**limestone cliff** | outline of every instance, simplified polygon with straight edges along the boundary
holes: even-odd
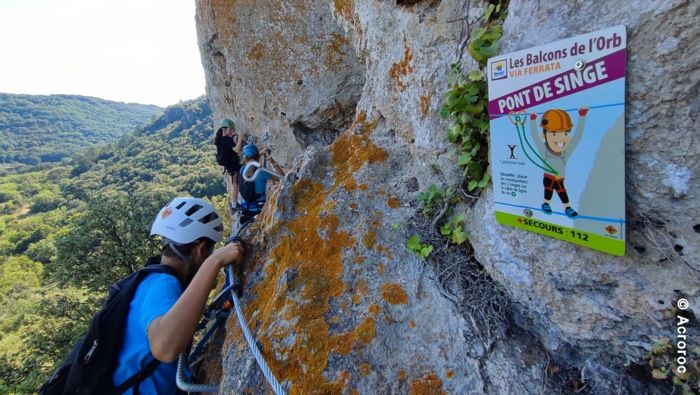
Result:
[[[467,68],[477,67],[463,48],[488,3],[477,1],[436,0],[414,1],[342,0],[224,1],[198,0],[196,17],[200,48],[207,80],[207,97],[217,118],[230,117],[258,143],[269,146],[291,174],[274,188],[263,212],[248,233],[253,248],[244,270],[243,310],[276,377],[290,393],[551,393],[585,388],[589,391],[633,393],[666,391],[635,372],[635,367],[661,336],[673,336],[674,325],[662,315],[680,296],[689,299],[691,307],[700,305],[700,219],[698,147],[698,51],[697,2],[680,1],[619,4],[603,1],[579,3],[510,1],[501,44],[503,53],[622,23],[628,28],[627,156],[628,254],[619,258],[496,224],[490,186],[469,209],[467,223],[471,246],[458,251],[458,265],[445,265],[447,247],[437,245],[435,256],[423,262],[405,248],[407,238],[430,227],[417,211],[416,194],[432,184],[456,184],[460,175],[443,134],[446,124],[435,114],[447,89],[449,65],[458,61]],[[242,337],[234,317],[228,323],[219,366],[209,378],[221,382],[221,393],[263,393],[269,390]]]

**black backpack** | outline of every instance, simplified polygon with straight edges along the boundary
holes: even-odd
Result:
[[[118,386],[114,385],[112,377],[117,366],[118,358],[123,342],[130,304],[138,286],[147,275],[153,273],[166,273],[174,276],[182,282],[174,268],[160,264],[159,257],[149,259],[145,267],[109,287],[109,294],[100,311],[94,316],[84,337],[79,340],[54,374],[38,391],[40,395],[67,394],[120,394],[132,387],[136,395],[140,383],[154,371],[160,362],[155,358],[140,371]]]
[[[241,196],[242,196],[246,203],[254,203],[257,199],[261,197],[261,194],[255,192],[255,181],[245,181],[240,171],[237,176],[237,181],[239,188],[239,192]]]
[[[215,155],[216,159],[216,163],[221,166],[226,166],[231,161],[227,161],[225,157],[224,158],[223,148],[221,144],[217,144],[216,147],[216,153]]]
[[[240,168],[240,160],[238,155],[234,151],[227,152],[220,138],[218,144],[215,144],[216,148],[215,158],[218,165],[222,166],[232,174],[238,172]]]

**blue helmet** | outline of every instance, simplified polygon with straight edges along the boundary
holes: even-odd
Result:
[[[246,158],[257,156],[259,155],[259,152],[257,147],[253,144],[249,144],[244,146],[243,151],[243,156]]]

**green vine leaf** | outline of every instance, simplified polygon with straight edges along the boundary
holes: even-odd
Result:
[[[473,70],[472,70],[467,74],[467,78],[471,81],[478,81],[485,80],[485,76],[483,72],[481,70],[475,69]],[[471,94],[475,94],[479,90],[474,88],[474,92],[469,93]]]
[[[452,241],[457,244],[460,245],[465,241],[467,240],[467,233],[463,230],[461,226],[459,226],[453,231]]]
[[[420,241],[419,237],[414,235],[414,236],[410,238],[407,242],[407,247],[412,251],[419,251],[420,249]]]

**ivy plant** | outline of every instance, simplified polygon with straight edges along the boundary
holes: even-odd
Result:
[[[448,222],[442,225],[440,229],[440,233],[444,236],[448,237],[454,244],[460,245],[466,241],[468,237],[466,232],[463,228],[461,223],[464,219],[464,213],[459,214],[451,216]]]
[[[488,89],[486,79],[482,70],[486,65],[488,59],[497,53],[499,40],[502,34],[502,24],[506,14],[507,1],[497,1],[488,6],[483,18],[484,26],[474,31],[468,49],[469,53],[477,62],[480,67],[463,74],[459,63],[452,64],[448,76],[449,90],[440,111],[440,116],[444,119],[452,119],[453,123],[446,131],[447,140],[456,145],[458,150],[457,164],[463,168],[463,176],[468,179],[467,187],[469,191],[485,187],[490,179],[488,172],[488,144],[489,120],[487,108],[488,104]]]
[[[420,238],[416,234],[407,241],[407,248],[423,259],[427,258],[433,250],[433,246],[429,244],[422,243]]]
[[[446,201],[450,200],[454,194],[453,188],[449,187],[445,189],[441,189],[433,184],[426,190],[418,194],[418,199],[420,204],[422,208],[423,215],[426,216],[433,210],[436,205],[442,205],[446,203]]]

